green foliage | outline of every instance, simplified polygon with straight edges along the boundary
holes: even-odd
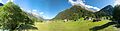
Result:
[[[106,12],[98,11],[100,12],[96,12],[94,13],[96,18],[100,18],[104,17],[107,18],[105,19],[112,18],[112,15],[107,15],[107,13]]]
[[[101,9],[100,11],[96,12],[95,11],[95,16],[98,18],[107,17],[111,17],[113,13],[113,9],[114,9],[111,5],[107,5],[107,6]]]
[[[31,20],[26,13],[21,10],[19,6],[15,5],[13,2],[9,2],[3,6],[0,10],[0,20],[1,28],[3,29],[14,30],[18,28],[16,27],[18,27],[22,24],[29,25],[33,25],[34,21]]]
[[[116,20],[120,20],[120,5],[118,5],[114,7],[113,16],[114,19]]]

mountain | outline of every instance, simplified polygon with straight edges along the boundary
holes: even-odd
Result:
[[[82,17],[84,18],[87,17],[91,17],[96,18],[94,17],[99,18],[106,16],[112,16],[113,10],[114,8],[110,5],[107,6],[103,8],[99,11],[95,12],[96,11],[87,10],[89,9],[84,8],[81,6],[74,5],[73,7],[72,5],[72,7],[65,10],[61,12],[57,15],[56,16],[56,17],[52,19],[60,19],[64,20],[65,19],[74,20],[78,19]]]
[[[110,5],[109,5],[105,7],[100,10],[101,11],[95,12],[95,15],[98,17],[108,16],[112,16],[113,10],[114,8]]]
[[[3,6],[2,2],[1,4],[0,2],[0,6]]]
[[[73,7],[72,5],[72,7],[61,12],[57,15],[56,16],[56,17],[52,19],[60,19],[64,20],[65,19],[74,20],[78,19],[82,17],[93,17],[94,16],[93,11],[87,10],[86,9],[81,7],[81,6],[74,5]]]
[[[30,18],[36,21],[41,21],[41,22],[45,20],[43,18],[39,16],[35,16],[34,14],[26,12],[29,16]]]

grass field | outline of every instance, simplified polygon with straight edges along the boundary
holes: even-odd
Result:
[[[96,26],[100,26],[111,21],[107,20],[103,20],[98,22],[94,22],[85,20],[80,20],[78,21],[70,21],[66,22],[60,21],[52,21],[42,22],[42,23],[40,22],[36,22],[35,25],[38,29],[39,30],[33,30],[36,31],[93,31],[89,29],[92,28]],[[117,31],[117,28],[113,27],[115,25],[112,25],[108,27],[103,29],[97,31]],[[33,31],[32,29],[31,31]]]

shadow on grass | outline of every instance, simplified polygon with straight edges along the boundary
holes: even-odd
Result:
[[[109,22],[105,24],[100,26],[96,26],[92,28],[90,28],[90,30],[95,31],[103,29],[111,25],[117,24],[114,22]]]
[[[18,31],[25,30],[31,29],[32,30],[38,30],[38,28],[30,25],[21,24],[23,25],[20,25],[17,29]]]

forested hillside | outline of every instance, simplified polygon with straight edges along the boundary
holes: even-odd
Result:
[[[99,11],[95,12],[94,11],[86,10],[86,9],[81,7],[81,6],[74,5],[73,7],[72,5],[72,7],[65,10],[61,12],[57,15],[56,16],[56,17],[52,19],[62,19],[62,20],[66,19],[71,20],[76,20],[80,18],[84,18],[88,17],[97,18],[107,17],[111,17],[112,16],[113,8],[111,5],[109,5],[105,7]]]
[[[78,19],[82,17],[94,17],[93,11],[87,10],[83,8],[81,8],[81,6],[74,5],[76,6],[72,6],[72,7],[61,12],[54,18],[52,19],[63,19],[61,20],[65,19],[74,20]]]

